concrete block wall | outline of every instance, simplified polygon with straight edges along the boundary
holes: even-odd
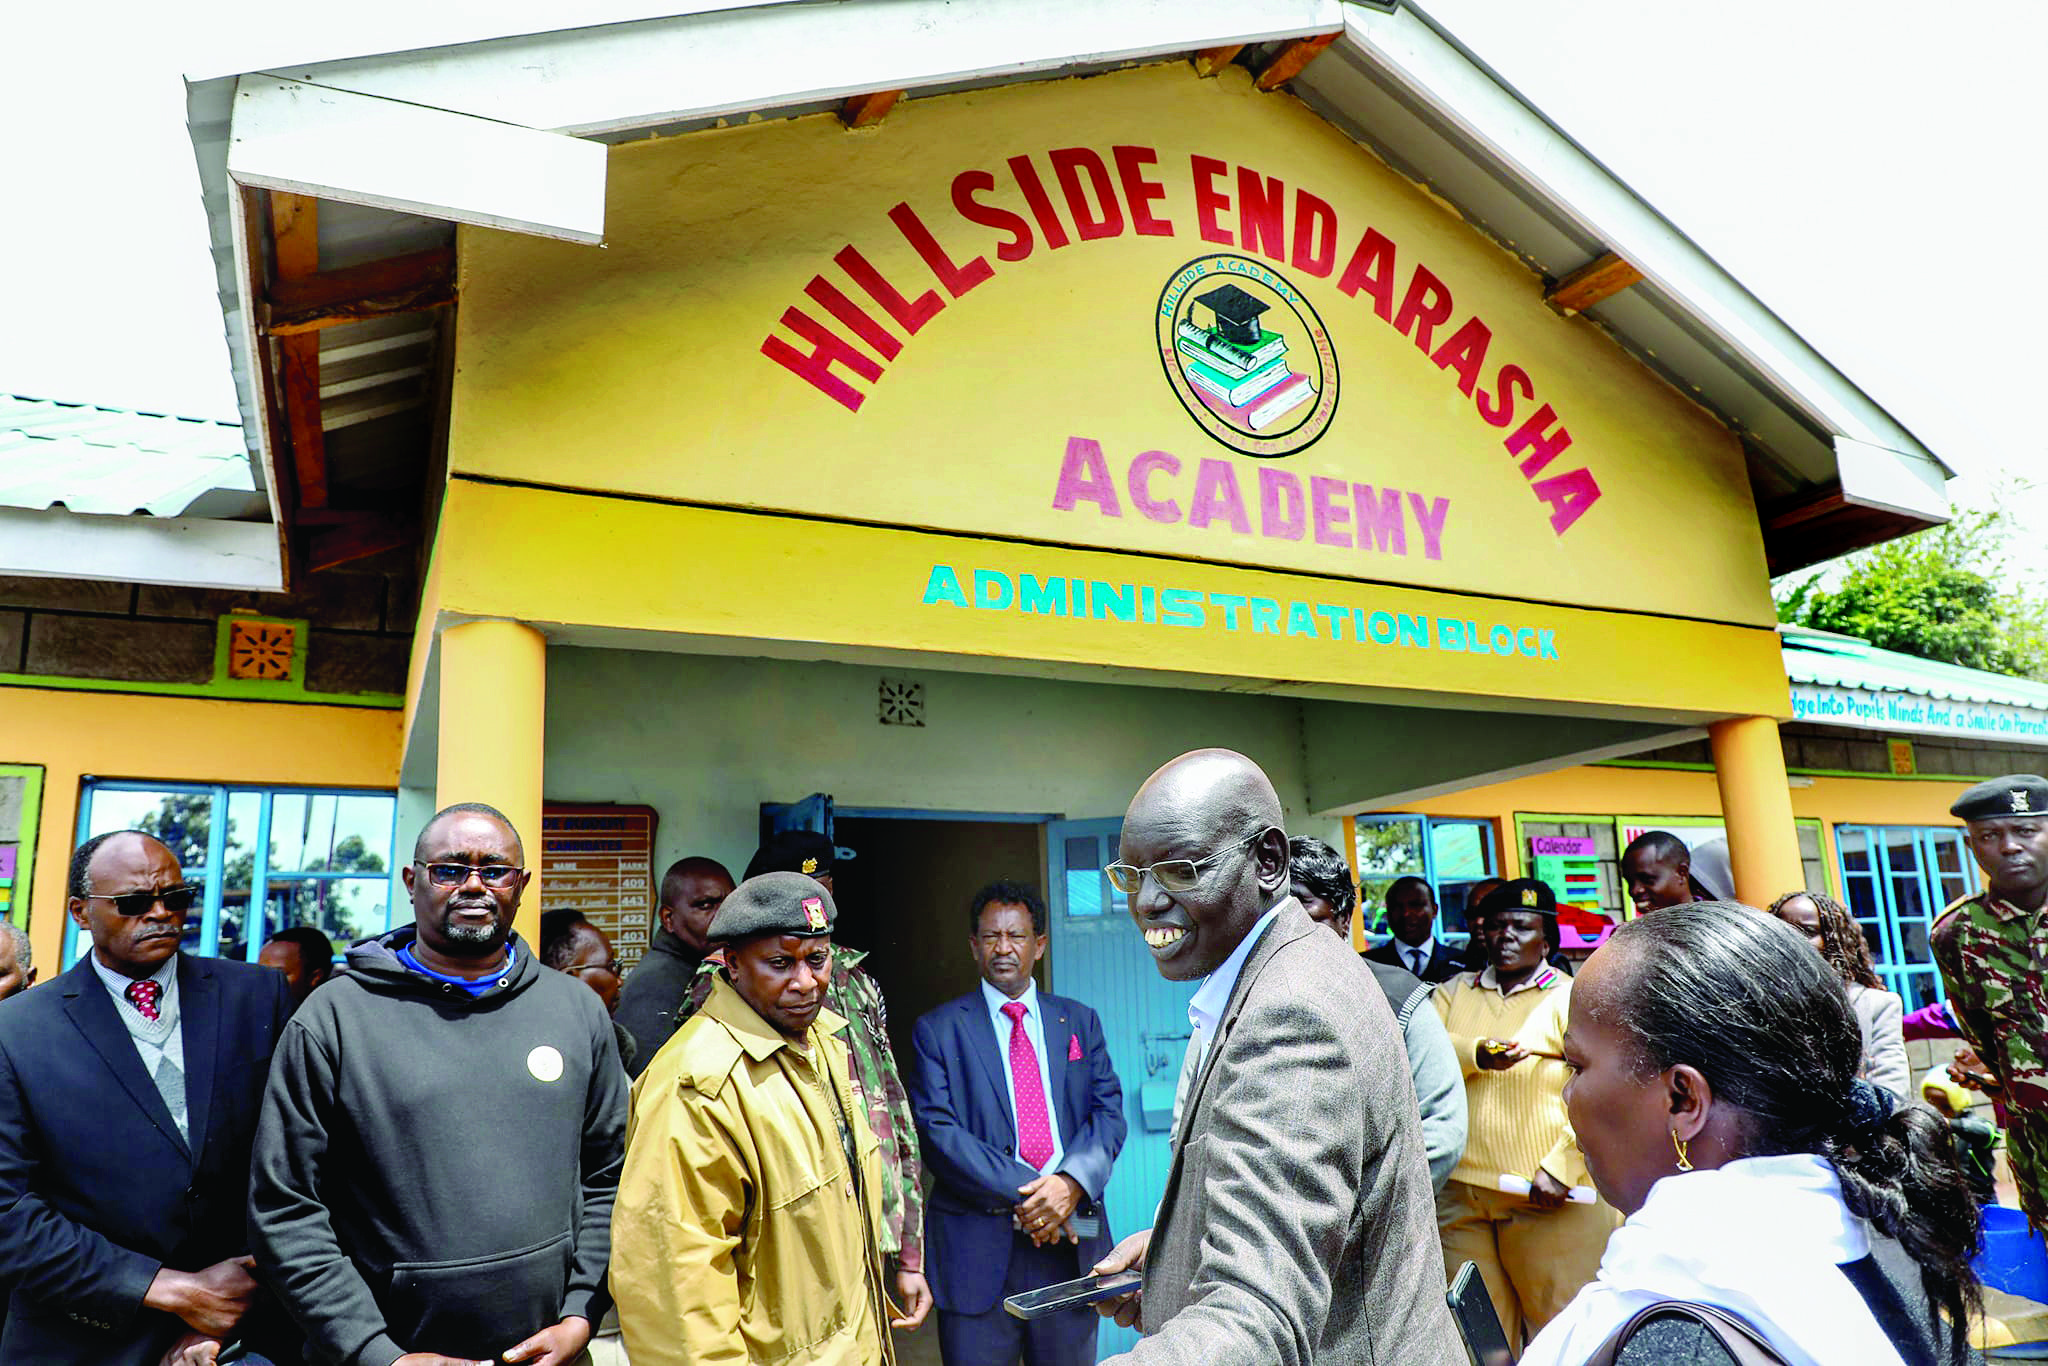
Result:
[[[403,693],[418,596],[417,580],[409,567],[311,574],[291,593],[271,594],[64,579],[0,576],[0,674],[158,684],[203,685],[213,681],[219,618],[238,612],[309,621],[304,684],[308,692],[330,694]]]

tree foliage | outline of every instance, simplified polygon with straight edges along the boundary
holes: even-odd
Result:
[[[1997,508],[1962,511],[1952,522],[1848,556],[1839,565],[1840,578],[1833,588],[1825,587],[1828,570],[1777,588],[1780,621],[1867,639],[1878,647],[1936,661],[2020,677],[2048,679],[2048,612],[2041,601],[2007,578],[2002,551],[2007,537],[2019,529],[2009,513]]]

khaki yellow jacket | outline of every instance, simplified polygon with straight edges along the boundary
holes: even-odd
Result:
[[[881,1162],[878,1142],[850,1085],[843,1018],[822,1010],[810,1032],[808,1058],[763,1021],[722,977],[703,1007],[663,1046],[634,1086],[625,1161],[614,1211],[610,1282],[633,1366],[710,1366],[714,1363],[775,1363],[779,1366],[882,1366],[891,1361],[879,1247]],[[861,1172],[850,1173],[832,1107],[834,1095],[853,1132]]]

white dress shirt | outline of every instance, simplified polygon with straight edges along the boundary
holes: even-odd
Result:
[[[1057,1109],[1054,1103],[1040,1005],[1034,982],[1028,982],[1023,994],[1015,1000],[1025,1006],[1023,1027],[1035,1053],[1052,1143],[1052,1151],[1045,1164],[1037,1169],[1043,1175],[1057,1171],[1064,1154]],[[1012,1021],[1002,1010],[1012,1000],[983,980],[981,989],[995,1033],[997,1049],[1013,1119],[1013,1135],[1022,1132],[1017,1117],[1015,1080],[1009,1062]],[[1012,1143],[1011,1156],[1018,1156],[1016,1143]]]
[[[1203,981],[1189,1001],[1188,1012],[1192,1033],[1191,1048],[1199,1044],[1195,1066],[1198,1073],[1222,1013],[1226,1009],[1245,962],[1281,907],[1276,905],[1258,919],[1230,955]]]
[[[163,988],[158,1002],[159,1018],[153,1022],[146,1019],[125,993],[134,980],[105,966],[90,947],[86,952],[97,975],[114,998],[117,1014],[134,1043],[146,1073],[154,1080],[163,1062],[168,1060],[182,1077],[185,1072],[177,977],[178,954],[171,955],[148,980],[155,980]],[[183,1136],[189,1140],[189,1103],[172,1106],[172,1117]]]
[[[1433,933],[1421,946],[1410,946],[1396,938],[1394,942],[1401,965],[1419,977],[1423,975],[1437,948],[1438,941]]]

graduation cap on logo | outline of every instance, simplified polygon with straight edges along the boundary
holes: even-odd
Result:
[[[1197,297],[1196,302],[1207,306],[1214,313],[1216,330],[1226,341],[1253,348],[1258,345],[1261,335],[1259,316],[1270,307],[1234,284],[1226,284]]]

